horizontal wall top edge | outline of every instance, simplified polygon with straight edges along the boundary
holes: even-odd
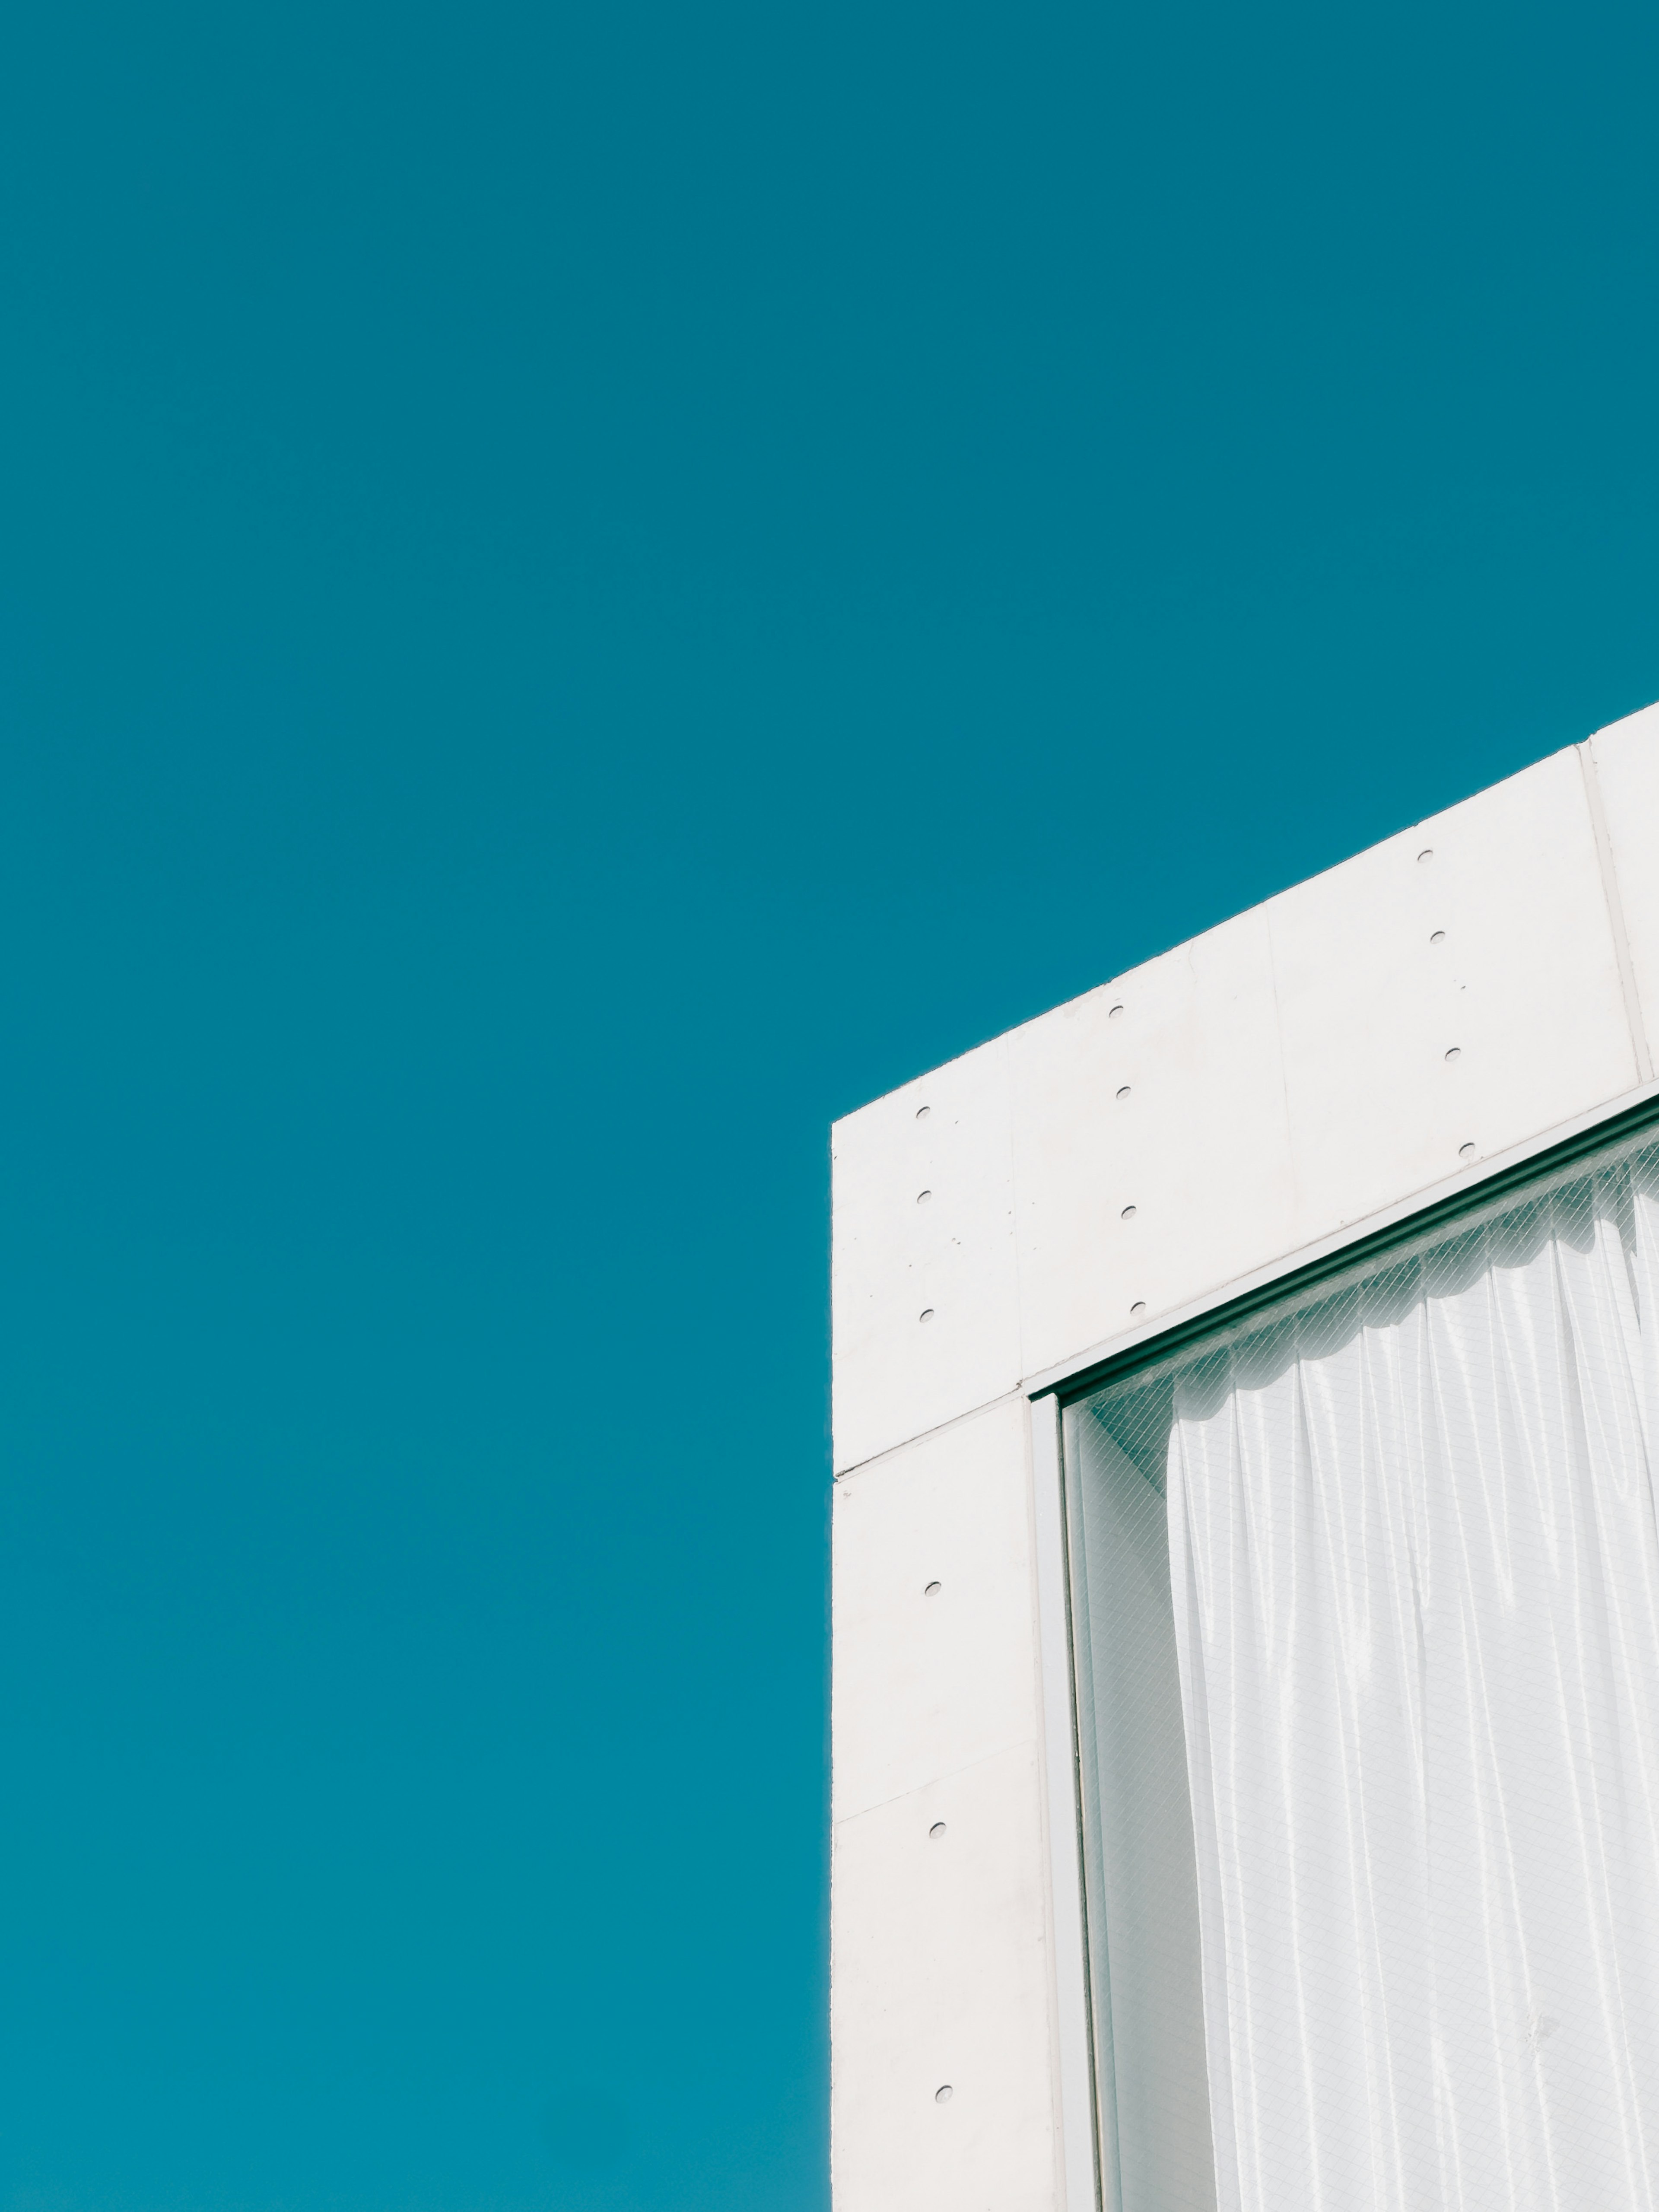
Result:
[[[1499,781],[1484,787],[1437,813],[1413,821],[1310,877],[1303,878],[1115,975],[1074,997],[965,1048],[833,1121],[830,1126],[832,1152],[838,1132],[864,1116],[899,1102],[966,1062],[1041,1024],[1097,1000],[1103,993],[1119,989],[1228,931],[1264,915],[1333,876],[1416,836],[1536,774],[1579,747],[1577,743],[1557,748]],[[1607,733],[1599,730],[1581,743]]]
[[[831,1278],[834,1469],[839,1476],[1006,1397],[1057,1389],[1205,1315],[1440,1202],[1455,1202],[1586,1126],[1639,1106],[1658,1073],[1647,1039],[1659,1036],[1659,706],[1595,734],[908,1082],[834,1125]]]

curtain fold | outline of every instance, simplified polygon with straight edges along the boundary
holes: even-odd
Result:
[[[1553,1189],[1176,1369],[1166,1441],[1169,1569],[1194,1838],[1209,2098],[1218,2212],[1648,2212],[1659,2195],[1659,1548],[1650,1466],[1659,1437],[1659,1180],[1644,1154]]]

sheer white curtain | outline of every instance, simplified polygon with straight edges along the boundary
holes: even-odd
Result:
[[[1650,1468],[1659,1438],[1659,1182],[1643,1168],[1607,1168],[1176,1373],[1167,1475],[1170,1567],[1194,1821],[1210,2103],[1219,2212],[1633,2212],[1659,2200],[1659,1553]]]

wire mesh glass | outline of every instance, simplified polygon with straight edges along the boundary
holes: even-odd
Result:
[[[1359,2212],[1359,2208],[1650,2206],[1659,2199],[1659,1562],[1649,1452],[1659,1432],[1659,1142],[1650,1131],[1545,1174],[1115,1380],[1066,1410],[1065,1462],[1091,1993],[1106,2212]]]

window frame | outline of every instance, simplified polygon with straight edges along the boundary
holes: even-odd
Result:
[[[1079,1720],[1064,1443],[1065,1412],[1106,1387],[1331,1278],[1364,1267],[1396,1247],[1571,1168],[1577,1161],[1659,1125],[1659,1085],[1650,1085],[1614,1110],[1597,1109],[1426,1196],[1420,1194],[1389,1212],[1264,1269],[1248,1281],[1164,1321],[1121,1348],[1029,1384],[1037,1624],[1044,1723],[1054,2027],[1060,2064],[1061,2163],[1068,2212],[1124,2212],[1106,2179],[1115,2164],[1103,2139],[1103,2098],[1095,2044],[1090,1975]]]

